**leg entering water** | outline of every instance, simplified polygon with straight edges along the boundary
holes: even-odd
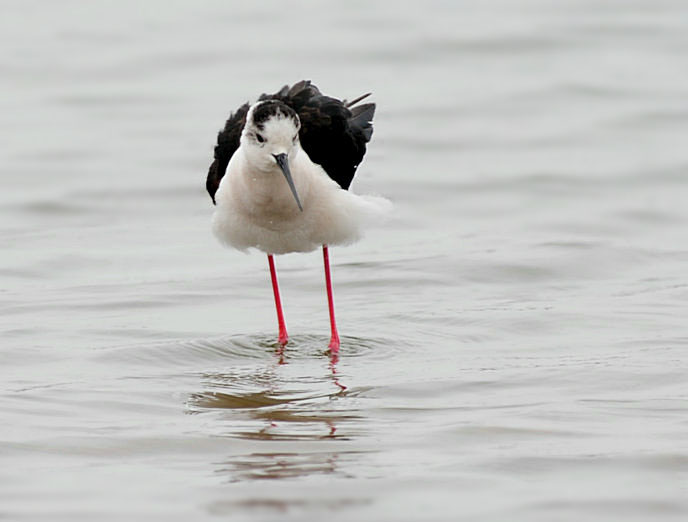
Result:
[[[331,338],[329,346],[330,351],[335,355],[339,350],[340,346],[340,342],[337,330],[335,318],[333,296],[330,270],[328,249],[327,245],[323,245],[323,254],[326,283],[330,321],[331,327]]]
[[[278,341],[281,346],[287,345],[288,340],[288,336],[284,319],[278,285],[273,256],[274,255],[268,254],[268,258],[275,303],[279,327],[279,334]]]

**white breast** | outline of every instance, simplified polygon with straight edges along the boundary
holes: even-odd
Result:
[[[279,168],[266,172],[251,169],[240,147],[232,157],[216,194],[217,205],[213,218],[213,231],[220,241],[234,248],[245,250],[253,247],[267,253],[276,254],[311,251],[324,244],[333,245],[351,243],[360,238],[364,223],[390,206],[389,202],[383,199],[357,196],[340,188],[338,184],[329,178],[322,168],[312,162],[305,152],[301,150],[290,159],[290,166],[295,185],[303,206],[303,212],[300,211]]]

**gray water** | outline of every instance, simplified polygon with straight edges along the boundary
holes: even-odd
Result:
[[[0,520],[265,520],[478,521],[685,520],[688,513],[688,66],[688,5],[683,1],[484,1],[408,3],[162,2],[3,2],[0,20],[0,246],[0,463]],[[209,233],[212,206],[203,186],[216,134],[230,111],[248,99],[308,77],[327,93],[349,99],[371,90],[378,105],[375,135],[353,190],[386,196],[395,203],[395,214],[355,246],[331,249],[338,321],[343,341],[339,362],[326,356],[329,328],[320,253],[282,256],[276,259],[291,340],[281,361],[266,258],[224,250]]]

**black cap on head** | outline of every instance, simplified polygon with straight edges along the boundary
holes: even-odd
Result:
[[[290,107],[284,103],[278,100],[267,100],[256,106],[252,114],[252,119],[253,123],[258,129],[262,130],[265,122],[272,117],[291,118],[296,126],[299,127],[300,123],[297,113]]]

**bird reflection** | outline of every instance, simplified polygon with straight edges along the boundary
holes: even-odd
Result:
[[[342,465],[349,461],[358,459],[363,452],[353,451],[345,451],[343,452],[297,452],[253,453],[245,455],[236,455],[220,463],[216,472],[228,476],[230,482],[235,482],[249,480],[270,480],[291,479],[315,475],[336,475],[348,477],[346,473],[341,471]]]
[[[346,386],[341,384],[338,379],[337,374],[337,364],[339,360],[339,356],[338,352],[334,352],[330,354],[330,368],[333,381],[336,386],[340,388],[341,392],[344,392],[347,388]]]
[[[330,354],[328,361],[328,378],[313,381],[313,376],[286,379],[286,369],[282,370],[289,362],[289,351],[285,352],[284,346],[277,346],[270,364],[259,370],[254,365],[234,368],[229,371],[203,374],[204,391],[191,395],[189,404],[193,413],[213,410],[220,413],[222,418],[230,421],[224,427],[228,436],[251,440],[308,440],[345,438],[337,433],[338,424],[359,418],[356,414],[336,407],[337,403],[331,401],[347,395],[347,387],[340,382],[337,370],[338,354]],[[334,383],[337,391],[332,391],[323,386],[328,380]]]

